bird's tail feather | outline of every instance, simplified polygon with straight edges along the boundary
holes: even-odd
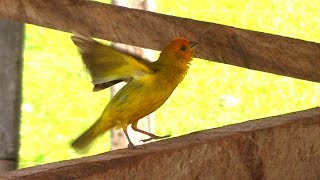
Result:
[[[81,152],[86,151],[89,149],[89,145],[93,142],[95,138],[102,134],[109,129],[110,129],[114,126],[113,125],[112,123],[106,124],[106,122],[102,122],[100,118],[99,120],[94,123],[90,128],[74,141],[71,145],[76,151]]]

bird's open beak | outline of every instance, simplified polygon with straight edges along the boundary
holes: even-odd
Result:
[[[198,44],[197,42],[190,42],[190,46],[193,50]]]

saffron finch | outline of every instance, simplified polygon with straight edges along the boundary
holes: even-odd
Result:
[[[194,53],[194,48],[197,43],[190,42],[185,39],[175,39],[166,46],[161,53],[158,60],[152,63],[134,55],[115,49],[110,46],[105,45],[91,38],[80,35],[73,35],[72,40],[79,49],[84,63],[91,77],[95,92],[109,87],[122,81],[128,82],[110,101],[96,122],[91,127],[72,143],[72,147],[78,150],[86,148],[96,137],[113,128],[122,128],[123,131],[128,141],[128,148],[135,148],[127,132],[127,126],[131,125],[132,130],[148,135],[150,138],[141,141],[145,142],[155,139],[167,138],[171,135],[163,136],[158,136],[138,128],[137,125],[139,119],[155,111],[167,100],[174,90],[183,79],[187,72]]]

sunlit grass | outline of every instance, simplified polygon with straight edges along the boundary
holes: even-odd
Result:
[[[71,141],[91,125],[99,115],[109,100],[110,90],[95,93],[91,92],[90,78],[83,69],[81,61],[76,49],[70,39],[70,34],[29,25],[27,25],[24,57],[23,86],[23,98],[21,128],[20,168],[24,167],[79,157],[69,146]],[[316,83],[293,79],[212,62],[195,59],[187,76],[170,98],[156,113],[156,133],[177,136],[199,130],[237,123],[252,119],[276,115],[306,109],[320,105],[320,84]],[[259,1],[249,0],[238,1],[234,0],[226,1],[219,0],[215,1],[180,1],[158,0],[157,11],[162,13],[219,23],[237,27],[287,36],[316,42],[320,42],[320,24],[319,1],[288,0],[278,1],[271,1],[263,0]],[[110,142],[108,132],[104,137],[100,137],[88,154],[94,154],[108,150]]]

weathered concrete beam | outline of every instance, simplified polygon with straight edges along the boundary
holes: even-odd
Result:
[[[0,18],[13,20],[51,28],[68,32],[74,31],[95,37],[121,43],[152,49],[161,50],[171,40],[176,37],[183,36],[193,41],[197,41],[200,43],[195,56],[200,58],[224,63],[261,71],[307,80],[320,82],[320,44],[263,33],[240,29],[213,23],[204,22],[138,10],[105,4],[92,1],[78,0],[0,0]]]
[[[320,108],[315,108],[309,110],[272,117],[262,119],[224,127],[202,131],[179,137],[148,144],[141,146],[141,149],[128,149],[118,150],[95,156],[49,164],[10,172],[0,175],[0,179],[83,179],[87,178],[92,179],[302,179],[315,180],[320,178]]]

